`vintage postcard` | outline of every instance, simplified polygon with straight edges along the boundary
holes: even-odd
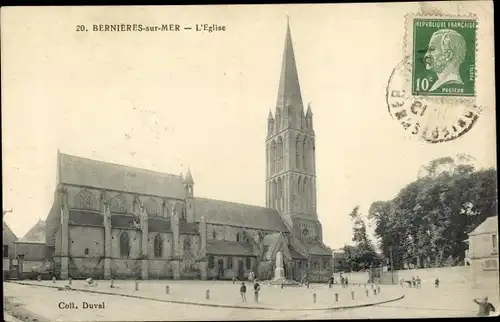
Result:
[[[499,290],[493,3],[489,1],[228,6],[2,7],[1,28],[4,320],[18,321],[141,321],[326,319],[464,317],[497,315],[500,309]]]

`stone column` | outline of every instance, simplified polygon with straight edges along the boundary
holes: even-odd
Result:
[[[144,281],[148,279],[148,216],[143,206],[141,206],[140,220],[141,222],[141,277]]]
[[[104,262],[104,279],[111,279],[111,260],[112,234],[111,219],[111,215],[109,206],[106,201],[104,204],[104,211],[103,215],[104,219],[104,239],[105,245],[104,249],[105,253]]]
[[[59,187],[59,195],[61,206],[61,216],[60,214],[61,220],[61,268],[60,275],[61,279],[68,279],[69,273],[69,266],[68,268],[69,257],[68,259],[69,253],[69,210],[67,200],[67,190],[63,187]]]

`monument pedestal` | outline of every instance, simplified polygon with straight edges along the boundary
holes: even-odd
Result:
[[[279,279],[284,278],[284,268],[282,267],[276,267],[274,277],[274,279]]]

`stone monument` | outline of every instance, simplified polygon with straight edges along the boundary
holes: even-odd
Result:
[[[280,250],[276,255],[276,265],[274,279],[281,279],[285,278],[284,274],[283,261],[283,254]]]
[[[301,285],[297,282],[292,280],[287,280],[285,276],[284,275],[283,258],[283,254],[280,250],[276,255],[276,264],[275,273],[273,278],[270,282],[269,284],[273,285],[286,286],[296,286]]]

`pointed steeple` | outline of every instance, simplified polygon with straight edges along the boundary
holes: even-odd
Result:
[[[273,116],[271,110],[269,110],[268,120],[273,120]]]
[[[285,106],[285,104],[300,108],[303,108],[298,75],[295,59],[288,16],[287,17],[287,27],[285,39],[285,44],[282,61],[282,64],[278,94],[277,107],[281,108]]]
[[[186,175],[184,179],[184,183],[193,184],[194,184],[194,181],[189,167]]]
[[[307,110],[306,115],[307,116],[309,117],[313,115],[312,114],[311,104],[309,101]]]

